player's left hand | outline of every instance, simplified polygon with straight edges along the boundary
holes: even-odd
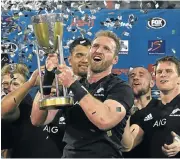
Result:
[[[169,157],[173,157],[174,156],[178,153],[180,152],[180,136],[179,136],[174,132],[172,130],[171,134],[173,138],[173,143],[169,145],[165,144],[162,146],[162,150],[165,155]]]

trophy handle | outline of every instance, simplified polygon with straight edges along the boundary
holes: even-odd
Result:
[[[42,78],[41,68],[40,63],[39,51],[40,51],[36,42],[35,47],[36,45],[36,50],[37,62],[39,74],[40,79],[39,83],[40,81],[40,91],[42,95],[41,98],[42,100],[44,98],[43,91]]]
[[[58,36],[57,34],[58,42],[58,52],[60,63],[61,64],[65,63],[64,58],[63,52],[62,39],[59,34]],[[67,88],[66,88],[63,86],[62,85],[63,89],[63,94],[66,98],[67,94]],[[57,80],[56,82],[58,82]]]

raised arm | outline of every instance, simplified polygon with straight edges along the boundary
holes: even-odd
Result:
[[[49,124],[54,118],[58,110],[39,110],[40,104],[39,100],[40,101],[42,94],[41,95],[39,91],[36,95],[35,100],[34,98],[33,105],[31,115],[31,120],[32,124],[37,126]],[[57,54],[48,54],[48,56],[46,60],[45,75],[44,74],[43,86],[46,85],[52,85],[53,81],[55,77],[55,75],[53,71],[52,70],[56,67],[58,66],[58,59]],[[51,92],[51,88],[45,88],[43,89],[44,97],[49,97]]]
[[[122,150],[122,151],[127,152],[131,151],[131,150],[142,142],[144,134],[144,132],[139,125],[135,124],[134,124],[130,126],[130,117],[127,121],[127,122],[126,126],[124,130],[124,134],[123,134],[121,142],[123,147]]]
[[[33,105],[31,113],[31,121],[33,125],[38,126],[49,124],[52,120],[53,122],[53,120],[55,116],[58,111],[59,110],[40,110],[39,108],[40,104],[41,94],[38,92],[35,97],[34,102],[33,100]]]
[[[2,119],[11,120],[15,120],[20,117],[19,116],[20,114],[19,109],[18,107],[21,102],[33,86],[36,85],[36,81],[38,76],[38,70],[37,70],[33,72],[30,79],[21,86],[14,91],[7,94],[3,99],[2,97],[1,106],[1,117]]]

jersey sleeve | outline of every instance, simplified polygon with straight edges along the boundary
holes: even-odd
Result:
[[[129,111],[133,104],[134,103],[134,99],[133,92],[130,86],[124,83],[119,83],[117,84],[109,90],[108,94],[107,99],[111,99],[116,101],[122,104],[126,110],[127,111]]]
[[[140,111],[135,112],[131,117],[130,120],[130,125],[135,124],[140,125],[141,119],[140,121],[141,116],[140,118],[141,114]]]

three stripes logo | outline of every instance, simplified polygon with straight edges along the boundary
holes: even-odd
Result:
[[[150,114],[145,117],[144,120],[144,121],[148,121],[153,119],[151,112]]]

